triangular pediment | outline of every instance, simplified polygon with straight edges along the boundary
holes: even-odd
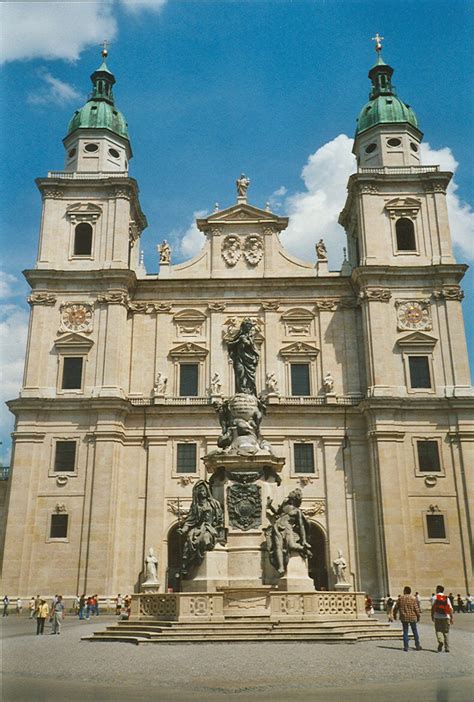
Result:
[[[421,346],[426,347],[434,347],[438,340],[434,337],[425,333],[421,332],[413,332],[402,337],[397,340],[397,344],[402,347],[417,347]]]
[[[89,350],[92,346],[94,342],[88,337],[75,333],[69,333],[63,335],[54,342],[54,346],[60,349],[70,349],[72,350],[76,349]]]
[[[192,357],[201,358],[207,356],[209,350],[197,344],[190,342],[180,344],[170,351],[169,355],[172,357]]]
[[[202,231],[228,224],[249,224],[273,227],[280,232],[288,226],[288,218],[281,217],[267,210],[261,209],[245,203],[238,203],[230,207],[213,213],[207,218],[197,220],[197,226]]]
[[[318,349],[312,344],[307,343],[303,342],[295,342],[285,346],[285,347],[280,350],[280,354],[283,356],[292,356],[311,357],[315,357],[319,353],[319,349]]]

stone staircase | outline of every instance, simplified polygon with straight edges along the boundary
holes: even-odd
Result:
[[[388,623],[382,623],[374,619],[346,621],[342,620],[286,621],[269,621],[267,617],[254,617],[244,619],[227,617],[223,622],[193,622],[161,621],[154,619],[146,619],[121,621],[89,636],[81,637],[85,641],[126,642],[136,644],[165,643],[218,642],[277,641],[313,641],[325,643],[355,643],[359,641],[375,639],[401,639],[401,630],[392,628]]]

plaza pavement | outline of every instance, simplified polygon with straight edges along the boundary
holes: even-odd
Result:
[[[81,622],[71,615],[65,618],[61,636],[51,636],[48,623],[43,637],[35,635],[36,622],[13,613],[2,621],[2,702],[110,701],[119,702],[154,700],[161,702],[254,702],[258,700],[266,702],[308,701],[325,702],[470,702],[474,699],[474,614],[457,615],[451,633],[451,654],[437,653],[435,635],[427,612],[423,614],[420,629],[423,651],[403,653],[401,641],[368,641],[355,644],[289,643],[203,643],[135,646],[123,643],[92,643],[79,640],[84,633],[104,628],[116,619],[111,616],[99,616],[88,622]]]

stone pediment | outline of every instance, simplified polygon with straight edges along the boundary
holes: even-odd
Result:
[[[315,345],[304,342],[294,342],[283,347],[280,351],[280,355],[284,356],[297,356],[309,358],[316,357],[319,352]]]
[[[102,208],[93,203],[75,203],[67,207],[66,212],[66,217],[71,220],[73,224],[77,222],[85,221],[88,222],[95,222],[102,213]]]
[[[417,199],[410,197],[398,197],[386,202],[385,207],[391,218],[395,218],[407,216],[410,217],[416,217],[421,206],[421,202]]]
[[[222,225],[248,224],[266,226],[278,231],[285,229],[288,224],[288,218],[280,217],[272,212],[255,207],[246,203],[237,203],[236,205],[214,213],[207,218],[197,220],[197,226],[202,231],[207,231],[217,229]]]
[[[300,320],[310,320],[314,318],[314,314],[309,310],[302,308],[292,308],[286,312],[281,315],[281,319],[291,321]]]
[[[397,344],[401,347],[434,347],[438,340],[434,337],[425,333],[421,332],[414,332],[398,339]]]
[[[70,349],[73,350],[75,349],[88,350],[93,346],[93,342],[90,338],[86,337],[81,334],[73,333],[63,335],[54,342],[54,346],[62,350]]]
[[[180,344],[173,349],[169,353],[170,357],[176,358],[177,357],[190,357],[201,358],[206,357],[208,353],[207,349],[197,344],[190,342]]]

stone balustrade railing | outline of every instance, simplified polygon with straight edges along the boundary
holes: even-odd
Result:
[[[331,404],[351,406],[359,404],[364,396],[362,395],[350,395],[348,396],[332,396],[329,401],[327,396],[272,396],[270,399],[270,404],[279,405],[296,405],[313,406]],[[183,406],[210,405],[212,400],[209,396],[188,397],[159,396],[155,398],[137,397],[129,397],[130,403],[135,406],[148,406],[156,404],[165,405]]]
[[[431,165],[427,166],[395,166],[373,167],[359,167],[358,172],[362,174],[390,174],[401,175],[425,173],[439,172],[439,166],[435,165]]]

